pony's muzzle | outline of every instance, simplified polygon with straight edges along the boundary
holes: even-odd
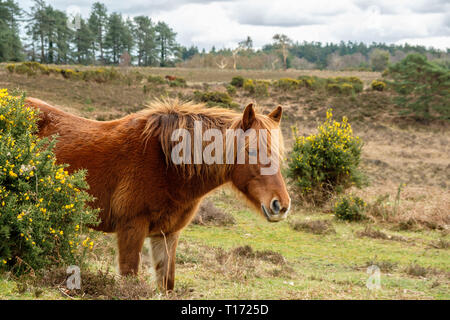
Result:
[[[270,208],[268,208],[263,204],[261,204],[261,208],[263,213],[269,222],[277,222],[285,219],[289,210],[290,205],[290,203],[288,207],[283,207],[278,199],[274,198],[271,202],[270,204]]]

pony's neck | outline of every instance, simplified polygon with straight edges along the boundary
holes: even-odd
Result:
[[[197,166],[190,175],[186,175],[188,171],[180,171],[176,173],[183,189],[187,188],[200,197],[221,186],[230,182],[234,165],[220,164],[202,164]]]

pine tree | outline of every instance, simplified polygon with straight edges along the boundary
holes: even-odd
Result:
[[[166,23],[162,22],[158,22],[155,28],[157,37],[156,38],[157,43],[159,48],[159,57],[160,66],[163,67],[168,66],[171,57],[176,51],[178,47],[175,40],[176,34]]]
[[[54,62],[58,64],[68,64],[70,61],[70,55],[71,51],[70,44],[73,34],[72,30],[69,29],[67,25],[67,20],[68,18],[64,11],[54,10],[55,26],[55,38],[56,50],[57,56]]]
[[[45,46],[47,30],[47,21],[48,19],[46,9],[46,3],[42,0],[34,0],[34,5],[31,9],[30,22],[27,26],[27,33],[35,44],[35,46],[40,52],[40,62],[45,64],[46,60],[46,50]]]
[[[13,0],[8,0],[4,1],[0,0],[0,61],[20,61],[23,59],[22,48],[22,44],[19,35],[19,31],[18,18],[20,18],[21,14],[20,8],[18,6]]]
[[[91,13],[88,20],[88,24],[94,38],[94,40],[92,44],[94,53],[99,52],[99,59],[103,64],[105,61],[104,54],[105,42],[105,38],[106,28],[108,21],[107,9],[105,5],[98,2],[95,2],[92,6]]]
[[[137,50],[137,58],[139,66],[146,66],[153,65],[156,61],[156,44],[155,40],[156,38],[155,29],[151,20],[151,19],[145,16],[138,16],[134,18],[135,27],[133,33],[136,42]]]
[[[121,32],[121,40],[123,48],[122,52],[127,52],[130,56],[132,61],[132,53],[134,48],[135,40],[133,36],[133,31],[135,27],[132,20],[130,18],[126,18],[128,19],[123,23],[123,26]]]
[[[107,62],[115,64],[119,64],[119,58],[123,52],[131,52],[133,49],[133,41],[131,28],[130,23],[132,22],[124,22],[121,14],[117,13],[112,13],[108,19],[107,30],[105,38],[105,49],[108,55]]]
[[[82,64],[88,64],[92,63],[95,58],[95,53],[92,49],[92,44],[94,40],[94,36],[91,30],[85,20],[81,18],[79,28],[75,31],[73,43],[74,41],[75,51],[73,54],[74,59],[77,63]]]
[[[396,101],[400,106],[405,107],[417,117],[423,119],[431,118],[437,116],[446,119],[450,119],[450,71],[432,62],[428,61],[426,57],[420,54],[410,54],[403,60],[389,67],[387,76],[394,80],[389,84],[400,94]]]

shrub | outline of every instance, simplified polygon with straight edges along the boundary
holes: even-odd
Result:
[[[83,75],[82,72],[75,71],[71,69],[63,69],[62,68],[61,73],[65,79],[83,79]]]
[[[155,75],[157,76],[149,75],[147,78],[147,82],[149,83],[158,84],[162,84],[166,83],[165,79],[163,77],[159,76]]]
[[[14,73],[15,69],[15,64],[9,64],[6,66],[6,70],[7,69],[9,73]]]
[[[269,89],[269,81],[261,80],[257,80],[255,83],[255,90],[254,94],[259,97],[267,97],[269,94],[268,87]]]
[[[293,180],[303,196],[318,203],[325,200],[335,192],[341,192],[352,185],[361,186],[365,183],[365,178],[358,168],[360,162],[362,146],[362,142],[359,137],[353,135],[352,129],[345,116],[340,123],[332,119],[332,109],[328,110],[326,119],[324,123],[318,127],[318,133],[308,137],[298,136],[295,127],[294,132],[295,141],[293,149],[289,156],[288,163],[288,177]]]
[[[175,80],[169,81],[169,86],[172,87],[186,87],[187,84],[185,79],[183,78],[179,78],[178,76]]]
[[[340,94],[342,93],[342,89],[340,84],[333,83],[329,83],[327,86],[327,91],[332,94]]]
[[[252,79],[245,79],[244,83],[243,84],[243,89],[248,93],[252,95],[253,94],[256,92],[256,88],[255,83]]]
[[[338,199],[335,203],[333,208],[333,212],[336,217],[341,220],[348,221],[355,221],[362,220],[364,217],[363,213],[367,204],[360,198],[356,196],[349,195],[347,196],[343,196]]]
[[[363,88],[363,82],[357,77],[352,76],[348,77],[336,77],[335,80],[339,83],[343,84],[348,83],[346,84],[351,84],[353,88],[356,93],[362,92]]]
[[[317,77],[309,76],[300,76],[296,79],[300,81],[300,86],[305,87],[311,89],[317,88],[319,82]]]
[[[230,107],[234,108],[239,106],[231,100],[233,99],[225,92],[213,91],[207,91],[203,92],[199,91],[194,91],[194,99],[199,102],[203,102],[210,106],[214,106],[217,105],[225,107]]]
[[[104,83],[108,81],[108,76],[105,69],[103,68],[97,68],[99,69],[91,70],[87,70],[83,72],[81,78],[85,81],[94,81],[98,83]],[[61,72],[62,74],[62,69]]]
[[[36,73],[36,71],[24,64],[20,64],[16,66],[15,69],[14,69],[17,74],[25,74],[29,76],[34,76]]]
[[[83,189],[88,188],[84,179],[85,173],[81,171],[70,175],[65,169],[65,165],[56,164],[52,149],[56,140],[40,139],[34,134],[37,130],[37,116],[34,109],[24,106],[23,98],[9,96],[5,88],[0,93],[0,269],[21,273],[31,269],[36,270],[53,265],[74,263],[80,265],[85,249],[94,245],[86,234],[81,234],[83,224],[96,224],[96,211],[86,206],[86,202],[93,200]]]
[[[386,87],[386,83],[382,81],[377,80],[373,80],[371,83],[371,86],[372,90],[379,91],[384,91],[384,90]]]
[[[282,78],[274,82],[274,86],[278,89],[286,92],[295,90],[299,88],[302,81],[294,79],[288,78]]]
[[[330,78],[326,79],[327,87],[326,87],[328,92],[334,94],[342,94],[349,95],[353,93],[357,93],[362,92],[363,88],[363,82],[359,78],[355,77],[338,77],[334,78]]]
[[[227,93],[231,96],[235,95],[237,92],[237,91],[236,87],[230,84],[226,86]]]
[[[238,88],[239,88],[243,87],[244,83],[244,79],[245,80],[242,76],[237,76],[233,77],[230,84]]]

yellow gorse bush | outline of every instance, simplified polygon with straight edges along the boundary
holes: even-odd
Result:
[[[329,191],[341,191],[353,184],[360,186],[363,182],[363,176],[358,169],[362,147],[362,143],[361,139],[353,134],[352,127],[345,116],[341,122],[333,120],[332,109],[328,109],[325,122],[318,127],[318,133],[306,137],[298,135],[296,128],[293,128],[295,139],[293,150],[290,155],[288,160],[288,175],[300,189],[302,193],[306,195],[312,191],[320,198],[331,193]]]
[[[336,200],[332,210],[337,219],[349,221],[355,221],[363,219],[364,217],[363,213],[367,205],[367,204],[364,200],[357,196],[351,195],[345,195]]]
[[[36,136],[38,113],[33,108],[25,107],[23,98],[9,95],[7,89],[0,89],[0,262],[0,269],[9,269],[16,273],[22,272],[30,268],[37,270],[55,264],[81,263],[84,250],[94,247],[79,245],[86,238],[87,226],[82,232],[80,225],[96,224],[97,219],[94,211],[85,203],[93,199],[83,190],[87,188],[83,172],[68,173],[64,165],[57,164],[52,149],[56,140],[40,139]]]
[[[380,91],[384,91],[384,90],[386,87],[386,83],[384,81],[374,80],[371,83],[371,87],[373,90]]]

